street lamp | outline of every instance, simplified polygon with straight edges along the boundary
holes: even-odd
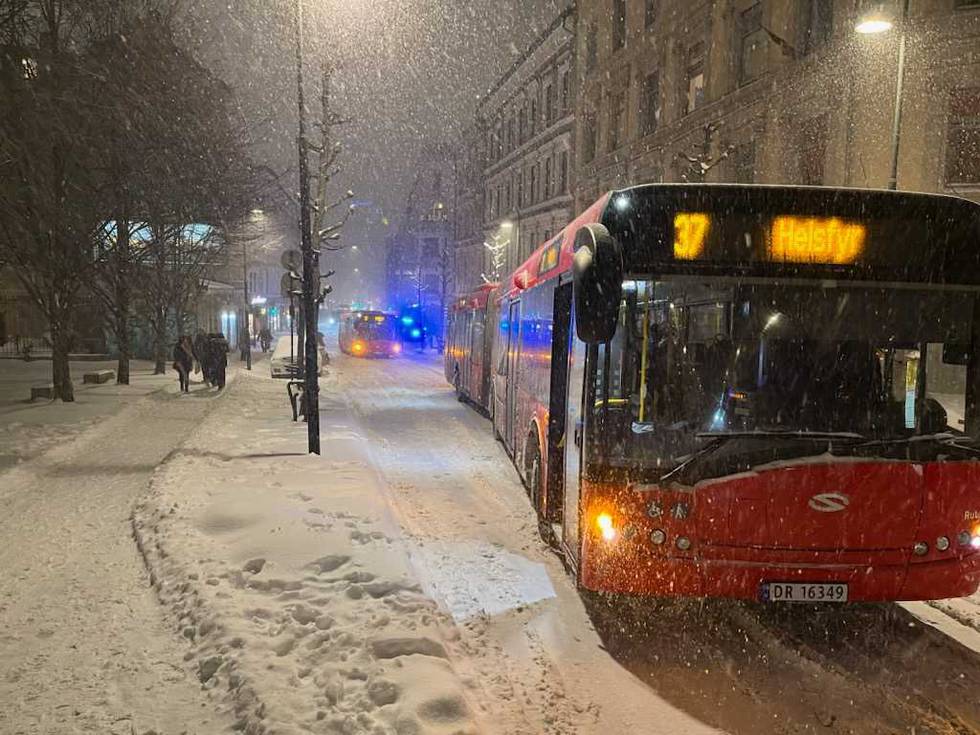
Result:
[[[897,189],[901,121],[905,70],[906,41],[909,11],[909,0],[899,0],[902,4],[902,11],[899,28],[898,64],[892,133],[892,154],[891,169],[888,188],[892,190]],[[894,25],[893,16],[880,5],[859,17],[855,28],[856,32],[867,35],[876,34],[889,31]]]
[[[297,0],[295,32],[296,50],[296,72],[298,115],[298,137],[300,204],[301,248],[303,269],[302,274],[302,307],[305,331],[304,360],[304,394],[308,441],[308,453],[320,455],[318,360],[318,349],[315,296],[314,292],[319,278],[319,261],[315,251],[312,236],[312,220],[309,173],[305,132],[305,116],[302,49],[303,43],[303,0]]]

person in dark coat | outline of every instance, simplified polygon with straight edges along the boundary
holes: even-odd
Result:
[[[208,336],[202,331],[198,331],[193,343],[193,349],[194,357],[203,375],[203,379],[206,385],[211,385],[210,361],[208,353]]]
[[[209,350],[211,361],[213,380],[219,391],[225,386],[226,380],[226,370],[228,362],[228,357],[229,345],[223,333],[216,333],[210,341]]]
[[[185,393],[189,392],[189,377],[190,373],[193,368],[193,347],[190,337],[183,334],[173,348],[174,369],[178,372],[179,378],[180,390]]]

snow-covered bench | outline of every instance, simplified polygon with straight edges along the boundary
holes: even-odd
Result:
[[[84,373],[83,378],[83,384],[103,384],[112,380],[115,378],[115,372],[112,370],[106,369],[108,370],[101,370]]]
[[[53,384],[47,384],[45,385],[31,386],[31,400],[42,399],[54,399],[54,388]]]

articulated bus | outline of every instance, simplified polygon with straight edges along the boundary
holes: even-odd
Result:
[[[498,284],[486,284],[473,292],[460,297],[449,307],[446,327],[445,360],[446,379],[454,386],[458,399],[467,401],[485,413],[490,413],[490,379],[492,331],[487,331],[487,324],[495,325],[495,299],[491,298],[498,288]]]
[[[400,354],[402,348],[397,331],[395,316],[377,311],[354,311],[345,313],[341,316],[338,335],[338,345],[344,353],[358,357],[392,357]]]
[[[491,297],[498,316],[485,332],[492,338],[491,408],[493,424],[524,480],[545,536],[560,550],[585,590],[632,594],[826,602],[935,599],[971,595],[980,584],[980,206],[955,197],[837,189],[680,184],[639,186],[606,194],[519,267]]]

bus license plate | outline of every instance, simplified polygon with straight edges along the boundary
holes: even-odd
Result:
[[[763,600],[770,602],[831,602],[842,603],[848,601],[848,585],[844,583],[800,583],[770,582],[763,585]]]

